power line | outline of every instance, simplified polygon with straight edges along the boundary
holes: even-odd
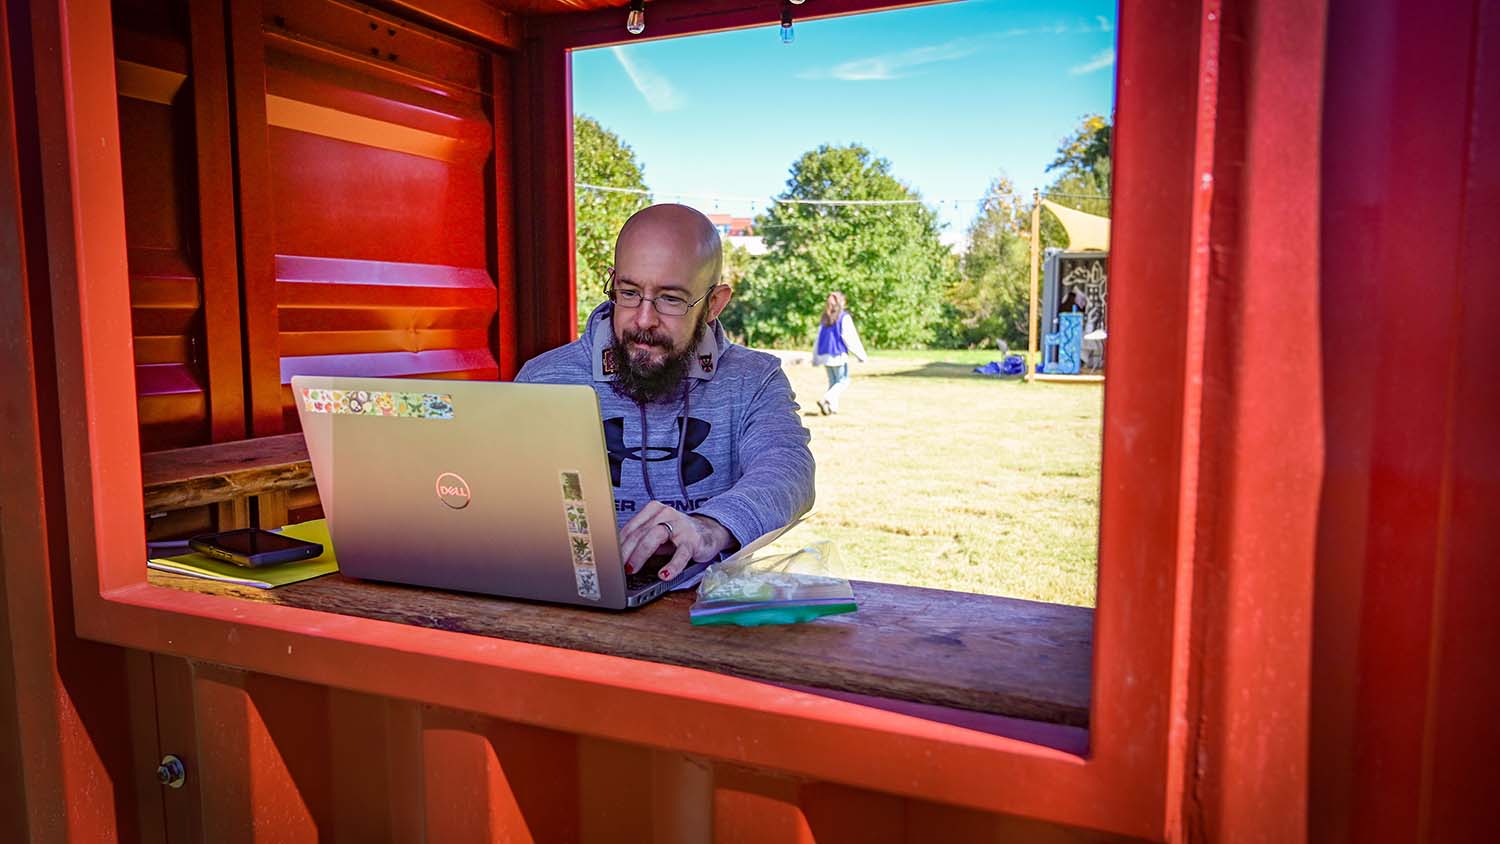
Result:
[[[791,199],[782,198],[740,197],[709,194],[697,194],[653,191],[646,189],[598,185],[575,182],[575,189],[649,196],[659,194],[680,199],[700,199],[720,203],[749,203],[752,207],[758,203],[840,207],[845,206],[859,207],[864,206],[882,207],[893,206],[932,205],[939,206],[947,204],[978,203],[997,198],[1027,198],[1031,192],[990,193],[983,197],[958,199],[952,198],[889,200]],[[1109,200],[1108,196],[1042,191],[1038,195],[1048,198],[1059,198]]]

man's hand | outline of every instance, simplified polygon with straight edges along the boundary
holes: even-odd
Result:
[[[689,561],[705,562],[713,559],[733,541],[729,531],[711,517],[685,514],[656,501],[651,501],[623,526],[620,534],[622,559],[627,574],[636,572],[651,557],[668,545],[674,549],[670,560],[659,572],[661,580],[671,580],[683,570]]]

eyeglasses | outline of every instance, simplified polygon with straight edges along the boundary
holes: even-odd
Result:
[[[640,307],[643,302],[650,302],[659,314],[669,316],[683,316],[712,293],[718,284],[711,285],[703,295],[691,301],[674,294],[665,294],[653,298],[644,296],[640,291],[632,289],[620,289],[616,287],[615,270],[611,267],[607,276],[605,291],[609,299],[618,307],[626,309],[634,309]]]

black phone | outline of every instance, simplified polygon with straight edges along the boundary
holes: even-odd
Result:
[[[256,567],[314,558],[322,554],[323,546],[318,543],[304,541],[265,530],[248,528],[195,537],[189,540],[189,547],[200,553],[244,567]]]

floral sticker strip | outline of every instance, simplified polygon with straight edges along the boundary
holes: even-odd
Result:
[[[597,568],[592,548],[589,524],[582,488],[580,473],[575,471],[560,472],[563,507],[578,593],[581,597],[596,601],[601,599]]]
[[[455,417],[451,394],[408,392],[393,392],[305,388],[301,391],[306,411],[316,413],[451,420]]]

